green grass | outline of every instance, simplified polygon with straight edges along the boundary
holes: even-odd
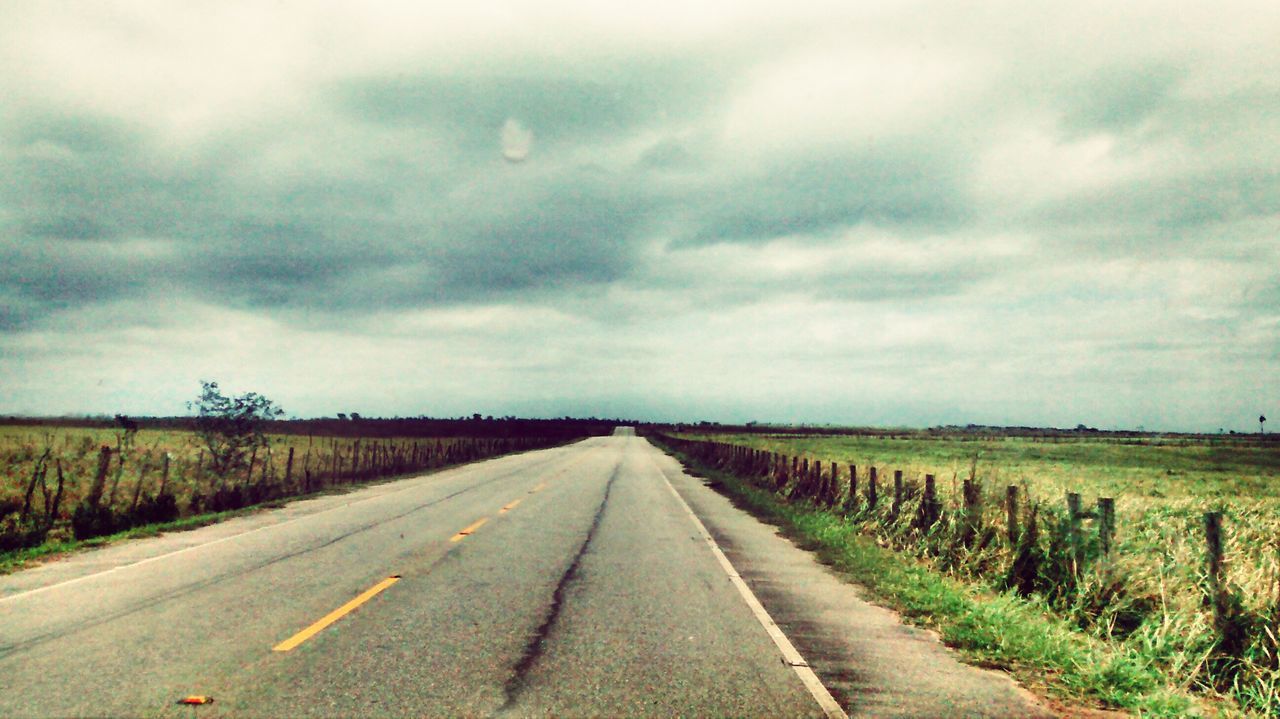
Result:
[[[1130,710],[1142,716],[1176,717],[1201,715],[1201,703],[1171,684],[1166,675],[1138,650],[1090,636],[1040,602],[1002,593],[945,575],[920,562],[883,547],[854,524],[835,513],[804,504],[790,504],[777,495],[724,472],[694,464],[694,470],[714,480],[740,506],[777,525],[847,577],[869,589],[875,600],[900,612],[908,621],[937,630],[944,641],[978,665],[1005,669],[1028,686],[1066,700],[1077,700]]]

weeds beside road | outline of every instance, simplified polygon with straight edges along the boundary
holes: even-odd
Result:
[[[269,435],[243,466],[227,471],[213,467],[197,434],[180,430],[119,430],[18,425],[0,427],[0,555],[9,566],[44,555],[64,551],[105,536],[205,524],[246,507],[358,483],[563,443],[566,437],[332,437]]]

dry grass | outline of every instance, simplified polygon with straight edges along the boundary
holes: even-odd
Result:
[[[371,439],[270,435],[265,447],[256,452],[251,466],[224,477],[212,472],[198,435],[186,431],[142,429],[132,436],[121,430],[27,426],[0,426],[0,534],[13,538],[31,525],[22,523],[20,508],[27,503],[26,496],[37,467],[44,466],[43,481],[36,484],[30,503],[30,521],[36,523],[53,504],[45,496],[55,497],[59,470],[64,478],[61,499],[50,525],[33,534],[39,541],[60,542],[72,537],[71,515],[88,493],[98,468],[100,448],[107,447],[113,451],[103,499],[105,506],[123,516],[139,503],[159,495],[161,482],[165,482],[165,493],[175,498],[178,516],[228,509],[276,497],[301,494],[336,483],[370,479],[401,467],[419,469],[475,458],[464,451],[488,451],[486,440],[414,438]],[[235,505],[220,504],[219,490],[236,491]],[[287,466],[290,449],[295,454],[292,467]],[[168,458],[168,480],[163,471]]]

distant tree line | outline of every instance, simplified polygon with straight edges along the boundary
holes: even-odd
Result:
[[[1185,439],[1194,440],[1219,438],[1222,433],[1196,433],[1135,430],[1104,430],[1079,424],[1074,428],[1053,428],[1023,426],[947,425],[924,428],[896,427],[851,427],[820,424],[802,424],[794,425],[753,422],[738,424],[701,421],[684,423],[642,423],[638,426],[660,432],[708,432],[720,434],[759,434],[797,436],[860,436],[887,439],[916,439],[939,438],[966,440],[984,440],[989,438],[1016,437],[1036,439],[1067,439],[1084,437],[1117,440]],[[1229,433],[1238,437],[1280,443],[1280,434],[1264,435],[1260,433]],[[1260,425],[1266,419],[1260,417]]]
[[[609,434],[618,425],[635,425],[635,421],[620,419],[579,418],[537,419],[510,417],[495,418],[476,415],[466,418],[381,418],[361,417],[341,419],[334,417],[302,419],[273,419],[265,421],[260,429],[267,434],[303,435],[346,437],[469,437],[483,438],[566,437]],[[52,418],[0,417],[0,425],[10,425],[117,429],[122,425],[113,417],[64,417]],[[132,417],[126,418],[139,429],[162,430],[198,430],[197,417]]]

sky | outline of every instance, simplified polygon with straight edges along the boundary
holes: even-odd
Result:
[[[1280,2],[1150,2],[593,2],[82,1],[0,1],[0,414],[183,414],[205,378],[233,393],[260,391],[295,416],[517,415],[919,426],[950,424],[1257,431],[1259,414],[1280,415]]]

